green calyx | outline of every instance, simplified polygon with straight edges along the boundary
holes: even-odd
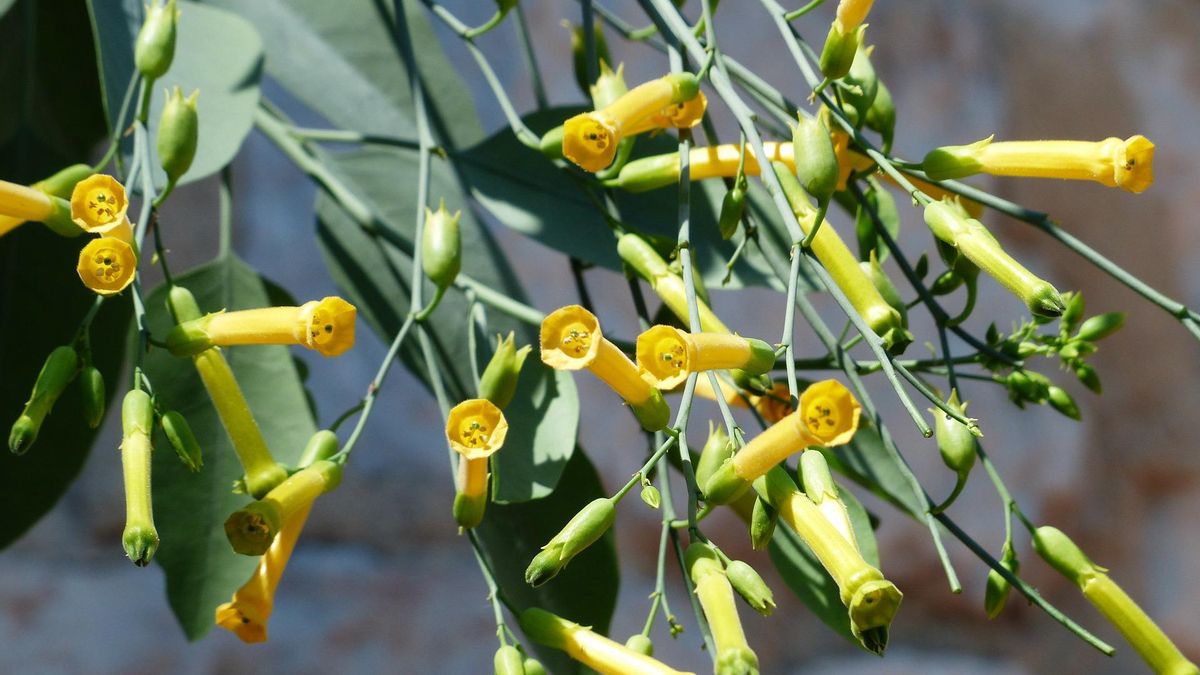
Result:
[[[202,450],[192,431],[190,426],[182,414],[173,410],[163,414],[160,421],[162,429],[170,444],[182,463],[192,472],[198,472],[203,465]]]
[[[752,338],[744,338],[748,344],[751,352],[749,360],[742,366],[741,370],[748,375],[755,376],[767,373],[773,369],[776,361],[775,349],[765,341]]]
[[[778,520],[778,512],[762,498],[756,496],[752,509],[749,530],[752,548],[756,550],[765,550],[772,539]]]
[[[212,314],[196,319],[190,320],[177,324],[168,334],[166,338],[166,345],[171,354],[175,356],[193,356],[213,347],[213,342],[207,331],[207,326]]]
[[[695,466],[695,479],[698,486],[704,486],[711,477],[734,453],[734,449],[723,425],[714,425],[710,420],[708,435]]]
[[[836,189],[839,172],[837,159],[828,129],[817,118],[800,116],[793,130],[793,149],[796,175],[806,192],[822,203],[826,202]]]
[[[828,34],[819,58],[819,66],[822,74],[830,81],[840,79],[849,73],[865,32],[866,25],[861,25],[848,32],[843,32],[835,20]]]
[[[765,616],[771,615],[776,605],[773,597],[773,593],[758,573],[748,564],[739,560],[732,560],[726,565],[725,574],[734,590],[757,612]]]
[[[938,147],[926,154],[922,162],[922,169],[930,179],[937,181],[961,178],[978,173],[984,168],[977,158],[977,153],[991,143],[992,137],[987,138],[968,145]]]
[[[180,88],[176,86],[173,91],[167,93],[157,132],[156,148],[163,169],[171,183],[177,182],[189,169],[195,156],[198,140],[198,127],[197,101],[200,90],[195,90],[185,99]]]
[[[135,434],[151,435],[154,416],[153,402],[147,393],[139,389],[129,390],[123,400],[122,407],[122,424],[124,437],[127,438]]]
[[[700,86],[698,78],[692,73],[683,72],[679,73],[671,73],[662,78],[671,84],[673,91],[671,100],[671,104],[680,104],[692,100],[699,94]]]
[[[759,675],[759,667],[756,655],[750,648],[742,646],[736,646],[722,649],[717,657],[714,671],[716,675]]]
[[[525,675],[524,658],[520,651],[515,647],[511,645],[502,645],[496,652],[494,656],[494,671],[495,675]]]
[[[480,377],[478,392],[479,397],[490,401],[503,410],[511,401],[515,393],[522,368],[525,360],[531,350],[531,345],[526,345],[517,350],[514,340],[514,335],[511,331],[506,337],[497,336],[497,347],[491,359]]]
[[[339,442],[336,434],[329,430],[321,429],[312,435],[306,445],[298,461],[297,466],[303,468],[307,467],[318,461],[328,460],[336,454],[339,448]]]
[[[122,544],[127,557],[136,565],[140,567],[147,566],[153,557],[160,542],[159,537],[153,525],[135,524],[137,525],[127,525],[124,529],[122,535]]]
[[[722,464],[703,486],[705,501],[711,504],[727,504],[733,502],[751,487],[751,483],[740,477],[736,474],[733,462],[729,460]]]
[[[145,21],[138,34],[135,45],[134,56],[135,64],[140,74],[148,80],[155,80],[166,74],[170,67],[174,56],[176,37],[176,26],[179,14],[175,0],[168,0],[162,4],[156,4],[148,8]]]
[[[35,441],[42,424],[66,386],[74,379],[79,369],[79,358],[72,346],[60,346],[49,354],[36,380],[32,391],[23,411],[11,428],[9,439],[9,449],[15,454],[24,454]]]
[[[453,214],[446,210],[444,200],[442,200],[437,211],[426,209],[422,243],[422,268],[427,278],[440,288],[446,288],[453,283],[461,269],[462,249],[459,223],[462,211],[457,211]]]
[[[1034,551],[1044,560],[1061,574],[1081,586],[1090,577],[1104,570],[1093,563],[1086,555],[1067,535],[1057,528],[1050,526],[1040,526],[1034,532],[1032,540]]]
[[[652,640],[647,636],[639,633],[631,636],[625,643],[625,647],[630,649],[643,655],[653,657],[654,651],[654,646]]]
[[[486,509],[488,498],[486,494],[476,495],[469,495],[462,493],[456,493],[452,508],[452,514],[456,523],[464,530],[475,528],[482,522]]]
[[[651,432],[666,429],[670,423],[670,409],[661,392],[655,388],[647,400],[635,404],[631,403],[630,407],[644,430]]]
[[[988,619],[994,619],[1003,609],[1011,592],[1011,582],[994,569],[989,571],[987,578],[984,602],[985,610]],[[1014,550],[1010,545],[1006,544],[999,564],[1013,575],[1017,575],[1019,571],[1019,563]]]

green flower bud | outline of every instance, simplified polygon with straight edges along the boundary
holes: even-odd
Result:
[[[77,183],[91,176],[94,172],[92,167],[87,164],[76,164],[67,167],[44,179],[33,184],[32,187],[47,194],[66,199],[70,198]]]
[[[1061,337],[1065,339],[1076,329],[1083,318],[1085,310],[1085,303],[1084,298],[1081,292],[1065,293],[1063,298],[1066,304],[1066,308],[1060,320]]]
[[[1102,386],[1097,372],[1094,367],[1088,364],[1080,364],[1075,370],[1076,376],[1083,385],[1096,394],[1102,393]]]
[[[520,651],[515,647],[511,645],[503,645],[496,652],[494,658],[494,669],[495,675],[525,675],[524,660]]]
[[[828,129],[816,118],[798,116],[798,123],[793,129],[793,145],[795,173],[804,189],[820,203],[827,202],[837,187],[839,171],[837,158]]]
[[[645,484],[640,493],[640,497],[646,505],[653,509],[658,509],[661,505],[661,496],[659,490],[651,484]]]
[[[50,352],[36,380],[30,397],[21,415],[12,426],[9,439],[9,448],[15,454],[23,454],[35,441],[44,419],[51,410],[61,393],[76,375],[79,368],[79,359],[74,349],[69,346],[61,346]]]
[[[710,420],[707,438],[695,467],[695,477],[697,485],[704,486],[725,461],[732,457],[734,453],[733,445],[723,425],[714,425]]]
[[[193,294],[185,287],[178,285],[172,285],[169,290],[166,304],[173,318],[178,324],[200,318],[203,314]]]
[[[867,25],[861,25],[848,32],[842,32],[838,22],[834,22],[828,34],[819,59],[819,67],[825,78],[832,81],[843,77],[849,73]]]
[[[1091,317],[1082,323],[1076,338],[1082,340],[1092,342],[1100,340],[1114,333],[1123,326],[1125,319],[1125,314],[1121,312],[1112,312]]]
[[[1089,577],[1104,570],[1094,564],[1084,553],[1067,535],[1057,528],[1050,526],[1037,527],[1032,538],[1033,547],[1037,554],[1061,574],[1078,585],[1082,585]]]
[[[519,349],[515,347],[513,331],[505,337],[497,336],[497,346],[492,357],[480,378],[478,393],[480,398],[490,401],[502,410],[510,403],[515,393],[523,363],[531,349],[530,344]]]
[[[866,261],[870,259],[870,255],[874,252],[881,265],[891,253],[883,243],[882,238],[876,230],[875,220],[870,217],[872,212],[894,240],[898,237],[900,228],[900,216],[894,199],[888,190],[878,186],[874,186],[865,193],[866,207],[861,204],[857,205],[856,218],[856,232],[858,243],[860,260]]]
[[[875,251],[871,251],[869,261],[860,262],[859,264],[886,303],[896,310],[900,316],[901,326],[907,328],[908,324],[906,304],[900,295],[898,290],[884,271],[875,255]]]
[[[1075,402],[1069,393],[1063,389],[1054,385],[1050,385],[1047,390],[1047,399],[1050,405],[1056,410],[1065,416],[1077,420],[1081,420],[1081,414]]]
[[[589,83],[586,42],[582,26],[576,26],[564,21],[563,25],[571,31],[571,44],[573,67],[576,81],[581,91],[585,94],[589,93]],[[596,58],[602,63],[612,63],[611,58],[601,25],[598,20],[593,25]],[[596,109],[604,107],[596,103]]]
[[[544,547],[542,551],[535,557],[527,569],[525,575],[526,582],[535,587],[541,586],[559,573],[572,559],[601,537],[612,526],[616,516],[616,505],[610,498],[597,498],[581,509]]]
[[[968,474],[973,467],[976,460],[976,440],[969,427],[954,419],[940,409],[932,409],[935,425],[935,435],[938,448],[944,462],[947,467],[961,476]],[[956,390],[952,392],[947,404],[961,413],[965,412],[966,404],[960,404]]]
[[[653,656],[654,652],[654,648],[652,640],[647,636],[639,633],[631,636],[625,643],[626,647],[641,654],[648,656]]]
[[[884,153],[890,153],[893,142],[896,119],[896,112],[893,100],[889,90],[882,81],[878,81],[878,88],[872,104],[867,112],[864,120],[866,127],[880,134]]]
[[[161,420],[161,427],[169,442],[181,461],[191,472],[198,472],[203,465],[201,448],[184,416],[178,412],[172,410],[163,414]]]
[[[842,80],[841,92],[843,100],[858,112],[859,119],[865,120],[876,98],[879,87],[879,81],[869,57],[874,47],[864,47],[857,50],[848,73]]]
[[[778,519],[778,512],[760,497],[756,496],[752,510],[749,528],[752,548],[756,550],[763,550],[767,548],[773,536]]]
[[[718,221],[718,229],[723,239],[728,240],[735,234],[744,214],[747,194],[744,178],[736,183],[726,194],[723,200]]]
[[[709,478],[701,487],[706,502],[710,504],[730,504],[747,491],[751,487],[751,483],[737,475],[734,463],[730,460],[726,460]]]
[[[459,230],[460,211],[450,214],[445,208],[444,199],[435,213],[426,207],[424,229],[422,243],[422,266],[426,276],[437,286],[442,289],[451,285],[461,269],[462,246]]]
[[[610,68],[606,56],[600,62],[599,75],[594,85],[587,88],[590,93],[594,108],[598,110],[602,109],[629,91],[623,73],[623,64],[619,64],[615,72]],[[599,35],[598,23],[596,31]]]
[[[524,671],[525,675],[547,675],[547,672],[540,662],[533,658],[526,658],[524,662]]]
[[[195,90],[185,99],[180,88],[176,86],[173,91],[167,93],[157,132],[156,147],[162,167],[171,183],[177,182],[189,169],[196,153],[198,138],[198,116],[196,107],[199,90]]]
[[[766,584],[759,574],[748,564],[739,560],[733,560],[725,567],[725,573],[734,590],[757,612],[765,616],[770,616],[776,606],[771,589]]]
[[[989,571],[987,578],[984,603],[987,619],[994,619],[1004,608],[1011,591],[1011,583],[994,569]],[[1019,573],[1019,562],[1012,547],[1006,544],[1000,562],[1002,567],[1014,575]]]
[[[104,380],[100,370],[88,364],[81,372],[79,381],[83,414],[84,419],[89,428],[96,429],[102,423],[106,410],[106,392]]]
[[[134,56],[137,69],[142,76],[148,80],[154,80],[163,76],[169,69],[174,57],[176,34],[176,25],[179,15],[175,0],[168,0],[161,5],[157,4],[148,8],[145,20],[136,39]]]
[[[336,454],[339,448],[339,442],[336,435],[332,431],[322,429],[314,433],[310,438],[298,461],[297,466],[303,468],[321,460],[328,460]]]

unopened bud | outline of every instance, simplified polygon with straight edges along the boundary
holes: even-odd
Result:
[[[661,505],[661,496],[659,490],[652,485],[647,484],[642,487],[640,494],[641,500],[648,506],[653,509],[658,509]]]
[[[1063,389],[1054,385],[1050,385],[1047,390],[1047,401],[1055,410],[1072,419],[1081,420],[1081,414],[1077,405],[1069,393]]]
[[[157,132],[156,147],[162,167],[171,183],[178,181],[190,168],[196,152],[198,140],[198,127],[197,100],[200,90],[195,90],[185,99],[180,88],[176,86],[173,91],[167,94]]]
[[[100,371],[90,364],[81,371],[79,381],[82,405],[83,416],[88,428],[97,429],[103,420],[106,410],[106,393],[104,380]]]
[[[331,459],[337,452],[339,448],[339,443],[336,436],[332,431],[323,429],[316,432],[311,436],[297,463],[298,468],[304,468],[318,461]]]
[[[597,498],[581,509],[544,547],[542,551],[535,557],[527,569],[525,575],[526,582],[535,587],[540,586],[554,577],[575,557],[607,532],[615,520],[616,514],[615,502],[608,498]]]
[[[858,112],[859,119],[865,120],[875,100],[879,87],[879,81],[869,57],[874,47],[863,47],[858,49],[854,57],[849,71],[842,81],[841,91],[843,100]]]
[[[459,226],[462,211],[457,211],[452,215],[446,210],[443,199],[436,212],[426,209],[424,229],[422,241],[422,265],[425,275],[438,287],[444,289],[453,283],[461,268],[461,242]]]
[[[762,550],[767,548],[773,536],[778,519],[778,513],[769,503],[756,495],[752,509],[749,529],[752,548],[756,550]]]
[[[725,567],[725,573],[734,590],[757,612],[765,616],[770,616],[776,606],[772,591],[758,573],[748,564],[739,560],[733,560]]]
[[[201,448],[184,416],[178,412],[172,410],[163,414],[161,420],[161,427],[170,444],[183,464],[192,472],[198,472],[203,465]]]
[[[641,654],[648,656],[653,656],[654,652],[654,648],[652,640],[647,636],[639,633],[631,636],[625,643],[626,647]]]
[[[838,162],[828,129],[817,119],[800,115],[793,131],[793,145],[795,172],[803,188],[820,203],[826,202],[836,189],[838,181]]]
[[[526,658],[524,661],[524,671],[525,675],[547,675],[547,672],[540,662],[533,658]]]
[[[531,349],[529,344],[519,349],[515,348],[514,335],[511,331],[506,337],[501,338],[497,336],[497,347],[491,359],[481,375],[479,385],[479,398],[489,400],[499,408],[503,409],[510,403],[515,393],[523,364]]]
[[[1066,307],[1060,321],[1060,326],[1064,340],[1070,333],[1076,329],[1082,320],[1085,309],[1084,295],[1080,292],[1065,293],[1063,297]]]
[[[735,234],[744,214],[747,194],[744,179],[735,184],[726,194],[723,200],[718,221],[718,229],[722,238],[728,240]]]
[[[1091,317],[1084,322],[1080,328],[1076,338],[1086,341],[1097,341],[1111,335],[1123,326],[1125,319],[1125,314],[1121,312],[1112,312]]]
[[[70,346],[61,346],[50,352],[36,380],[30,397],[22,413],[13,425],[9,439],[9,448],[15,454],[23,454],[34,442],[45,418],[63,391],[78,372],[79,360],[75,350]]]
[[[1080,382],[1091,391],[1098,394],[1102,393],[1102,386],[1097,372],[1094,367],[1088,364],[1081,364],[1076,368],[1075,373]]]
[[[994,619],[1004,608],[1012,588],[1011,582],[994,569],[989,571],[986,583],[985,597],[984,601],[986,616],[990,619]],[[1019,571],[1019,562],[1012,547],[1006,544],[999,564],[1013,575],[1017,575]]]
[[[1086,555],[1067,535],[1057,528],[1050,526],[1037,527],[1032,538],[1033,547],[1037,554],[1061,574],[1078,585],[1082,584],[1088,575],[1098,572],[1098,568]]]
[[[936,442],[945,465],[960,476],[965,476],[973,467],[976,460],[976,439],[970,428],[939,409],[933,409]],[[961,414],[965,411],[966,405],[959,402],[957,391],[952,392],[947,404]]]
[[[494,669],[495,675],[526,675],[524,664],[524,659],[520,651],[515,647],[511,645],[503,645],[496,652],[494,658]]]
[[[734,453],[733,445],[723,425],[714,425],[710,420],[707,438],[695,467],[695,474],[696,484],[702,488],[727,459],[731,458]]]
[[[176,25],[179,15],[175,0],[168,0],[162,4],[156,4],[148,8],[145,20],[137,36],[134,55],[135,64],[140,74],[148,80],[155,80],[166,74],[172,63],[175,50],[176,34]]]

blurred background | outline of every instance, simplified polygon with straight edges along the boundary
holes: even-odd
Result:
[[[413,376],[396,369],[339,490],[320,500],[279,590],[267,644],[248,646],[219,629],[197,644],[187,644],[166,605],[160,569],[131,567],[118,548],[123,512],[116,417],[111,415],[80,477],[54,511],[0,557],[0,671],[40,673],[213,673],[223,672],[490,673],[494,628],[482,578],[449,516],[451,486],[436,406]],[[966,143],[995,133],[998,139],[1096,139],[1142,133],[1157,143],[1155,186],[1138,197],[1092,184],[1004,179],[974,182],[1027,207],[1049,211],[1063,226],[1143,279],[1191,306],[1200,304],[1200,266],[1189,262],[1200,250],[1199,134],[1193,132],[1200,102],[1200,4],[1190,0],[1084,0],[984,2],[879,0],[870,18],[875,67],[892,91],[898,111],[897,154],[914,159],[936,145]],[[1149,612],[1193,660],[1200,659],[1200,524],[1200,449],[1192,416],[1200,407],[1200,346],[1175,321],[1032,228],[991,214],[984,221],[1015,255],[1061,290],[1082,290],[1090,313],[1125,311],[1129,321],[1093,358],[1106,390],[1097,398],[1048,362],[1032,364],[1074,394],[1085,420],[1077,424],[1045,407],[1017,411],[999,386],[970,382],[963,393],[985,429],[985,446],[1030,518],[1062,527]],[[981,606],[986,567],[956,542],[947,542],[965,590],[952,596],[924,527],[855,489],[882,521],[877,533],[884,571],[906,593],[884,661],[836,637],[789,594],[763,554],[750,551],[741,524],[722,513],[704,527],[730,554],[754,563],[775,589],[779,608],[772,618],[741,612],[764,673],[974,673],[1144,673],[1145,666],[1074,588],[1041,563],[1018,535],[1023,575],[1056,605],[1119,649],[1112,660],[1091,649],[1014,593],[1001,617],[987,622]],[[268,141],[255,131],[235,162],[235,250],[267,276],[302,298],[335,293],[312,237],[314,186]],[[798,101],[807,94],[781,40],[757,2],[725,0],[716,20],[723,49]],[[623,504],[617,530],[623,584],[611,636],[620,640],[641,629],[653,585],[657,516],[634,499]],[[580,376],[581,441],[613,490],[641,464],[645,442],[630,424],[610,425],[617,403],[593,378]],[[304,351],[322,424],[360,397],[385,351],[379,339],[364,329],[355,352],[331,362]],[[216,186],[209,181],[185,188],[164,212],[175,269],[200,263],[216,253]],[[524,1],[553,104],[583,103],[573,80],[565,19],[579,21],[575,2]],[[491,222],[537,307],[547,310],[575,300],[567,259]],[[954,484],[930,440],[920,439],[881,382],[870,382],[911,465],[935,499]],[[763,290],[723,293],[712,287],[715,310],[739,333],[774,336],[782,319],[783,297]],[[677,579],[668,592],[685,632],[672,641],[660,619],[654,635],[656,654],[677,668],[707,673],[711,667]],[[1003,536],[1001,504],[980,473],[951,512],[957,521],[996,554]],[[535,106],[511,24],[478,40],[522,112]],[[585,275],[612,334],[635,334],[623,279],[602,269]],[[504,128],[503,118],[464,47],[437,24],[446,51],[473,87],[485,129]],[[633,84],[663,72],[666,60],[646,46],[624,43],[610,30],[609,47]],[[1023,307],[985,278],[972,330],[1019,321]],[[900,205],[906,221],[901,244],[911,254],[934,250],[917,212]],[[809,41],[821,42],[836,3],[832,1],[796,24]],[[473,25],[491,16],[491,2],[448,0],[445,5]],[[303,123],[323,123],[268,82],[263,93]],[[798,356],[821,356],[816,340],[803,325],[797,333]],[[717,408],[698,403],[691,434],[699,439]],[[604,3],[636,25],[645,23],[633,1]],[[710,95],[718,129],[732,136],[731,118]],[[835,306],[817,298],[833,325],[842,325]],[[917,311],[914,333],[934,335]]]

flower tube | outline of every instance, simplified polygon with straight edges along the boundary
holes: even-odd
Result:
[[[572,658],[604,675],[695,675],[676,670],[657,660],[633,650],[594,632],[587,627],[582,626],[539,608],[528,608],[519,615],[519,623],[525,634],[534,642],[563,651]]]
[[[75,184],[93,173],[89,164],[76,164],[64,168],[44,179],[34,183],[29,188],[51,198],[47,200],[25,191],[22,186],[0,181],[0,237],[31,219],[25,216],[14,215],[8,210],[14,208],[28,212],[29,208],[44,214],[48,206],[52,209],[47,217],[39,219],[59,235],[69,237],[79,236],[83,231],[70,219],[70,204],[66,200],[71,194]]]
[[[780,462],[808,446],[834,446],[848,443],[857,429],[862,408],[845,386],[834,380],[830,379],[812,384],[801,394],[799,409],[768,428],[749,442],[718,470],[703,487],[706,501],[717,504],[727,504],[745,492],[753,481],[763,475]]]
[[[457,467],[455,482],[456,492],[452,513],[460,527],[467,529],[477,526],[482,520],[488,498],[488,474],[489,458],[502,447],[508,430],[508,424],[499,407],[485,399],[470,399],[455,406],[449,413],[446,425],[446,437],[451,448],[460,455]]]
[[[849,249],[830,223],[826,221],[821,226],[811,244],[812,251],[854,308],[868,325],[882,340],[885,348],[892,354],[901,354],[913,340],[913,336],[905,329],[903,319],[897,310],[888,304],[868,275],[859,267],[857,258]],[[816,226],[817,211],[813,208],[795,176],[783,164],[775,163],[774,169],[781,182],[785,195],[795,214],[802,230],[807,234]]]
[[[657,114],[669,106],[689,101],[699,95],[699,82],[691,73],[677,73],[644,83],[627,92],[602,109],[576,115],[565,122],[563,128],[562,152],[566,158],[588,171],[595,172],[603,169],[611,164],[620,141],[646,119]]]
[[[225,531],[231,545],[235,551],[244,555],[261,555],[267,551],[283,524],[306,506],[310,506],[317,497],[336,488],[340,482],[342,469],[339,464],[326,460],[318,460],[294,474],[273,489],[264,497],[231,514],[224,524]]]
[[[714,667],[716,673],[758,673],[758,657],[749,646],[738,614],[733,589],[717,554],[711,546],[703,543],[693,543],[688,547],[685,557],[685,566],[695,586],[695,590],[715,644]]]
[[[934,180],[957,178],[983,172],[994,175],[1095,181],[1110,187],[1118,187],[1133,193],[1141,193],[1153,184],[1153,158],[1155,145],[1142,135],[1134,135],[1124,140],[1112,137],[1097,142],[1075,141],[1022,141],[992,142],[992,137],[967,145],[940,147],[927,154],[922,163],[923,170]]]
[[[555,370],[578,370],[586,368],[609,386],[629,404],[643,428],[649,431],[664,429],[669,423],[670,411],[661,393],[641,378],[634,363],[610,341],[604,338],[597,317],[579,305],[569,305],[556,310],[542,321],[540,333],[541,360]]]
[[[112,236],[102,236],[92,240],[80,251],[77,264],[77,273],[85,286],[99,295],[108,296],[121,292],[131,284],[136,274],[138,261],[133,248],[126,240]]]
[[[739,369],[750,375],[759,375],[770,371],[775,362],[774,349],[765,341],[728,334],[710,333],[693,334],[665,325],[656,325],[641,334],[637,341],[638,368],[643,378],[660,389],[670,389],[682,383],[690,373],[719,369]]]
[[[606,186],[620,188],[630,192],[643,192],[678,183],[680,174],[679,155],[675,152],[637,159],[626,164],[617,176],[604,182]],[[694,181],[710,178],[731,178],[736,176],[742,153],[737,144],[722,145],[694,148],[689,151],[689,178]],[[789,143],[773,142],[764,142],[764,151],[768,162],[780,160],[792,168],[794,164],[793,144]],[[757,176],[761,173],[760,165],[752,147],[748,144],[743,147],[746,155],[743,170],[745,176]]]
[[[167,336],[168,349],[176,356],[194,355],[214,346],[258,344],[298,344],[317,351],[327,357],[338,356],[354,346],[356,307],[335,295],[318,301],[310,301],[299,307],[272,307],[211,314],[177,325]]]
[[[122,535],[122,543],[127,556],[137,566],[147,566],[159,546],[159,538],[154,523],[151,502],[151,454],[153,450],[150,437],[153,427],[153,405],[147,392],[135,389],[128,392],[123,401],[122,412],[123,439],[120,447],[126,500],[126,521]]]
[[[1060,530],[1049,526],[1036,527],[1033,538],[1033,548],[1047,563],[1078,586],[1084,595],[1123,635],[1155,673],[1166,675],[1197,675],[1200,671],[1178,648],[1162,630],[1106,573],[1106,569],[1092,562],[1081,549]]]

